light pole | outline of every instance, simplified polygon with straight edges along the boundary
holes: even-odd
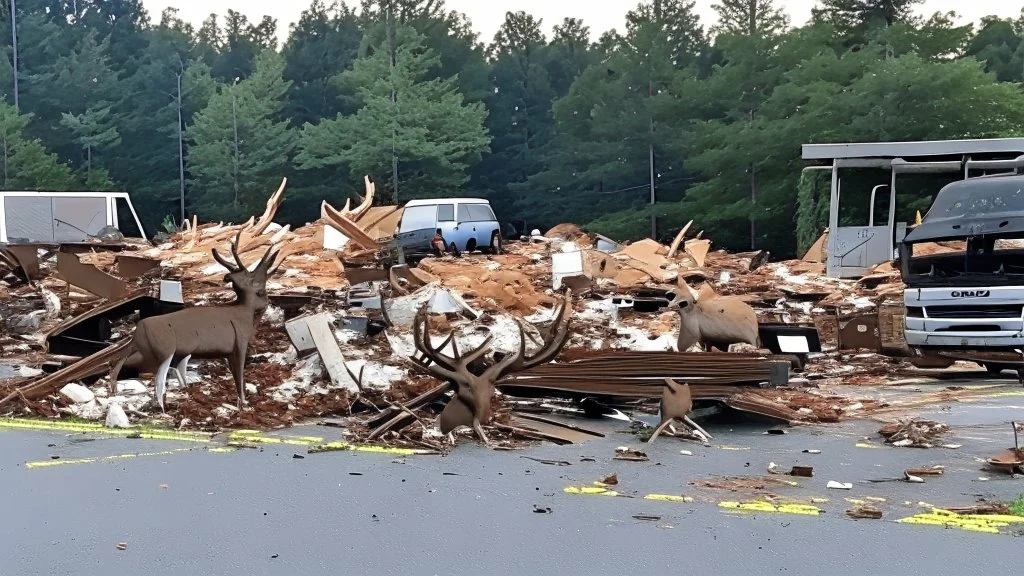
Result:
[[[233,175],[234,185],[234,204],[238,206],[238,195],[239,191],[238,182],[239,158],[238,137],[235,88],[240,78],[236,77],[232,85],[232,115],[234,139],[234,171]]]
[[[185,189],[183,151],[182,112],[181,86],[182,76],[184,72],[182,63],[179,58],[180,70],[177,76],[177,103],[178,125],[179,163],[180,205],[180,225],[183,226],[185,219]]]
[[[10,8],[12,24],[11,24],[13,55],[13,80],[14,104],[16,112],[20,112],[19,103],[18,72],[18,51],[17,44],[16,21],[16,7],[15,0],[10,0]]]

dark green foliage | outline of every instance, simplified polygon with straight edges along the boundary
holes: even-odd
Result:
[[[539,229],[569,220],[624,241],[648,236],[653,213],[663,242],[691,218],[719,248],[766,248],[778,256],[796,255],[817,238],[828,216],[828,181],[819,173],[802,174],[802,143],[1019,136],[1024,132],[1024,97],[1015,82],[1024,82],[1024,21],[1015,14],[986,17],[976,29],[947,14],[913,16],[916,0],[819,0],[810,24],[790,28],[777,0],[714,0],[719,21],[709,34],[691,0],[642,0],[629,12],[618,31],[589,30],[579,18],[568,18],[551,29],[531,14],[512,11],[486,47],[465,18],[436,0],[344,0],[313,0],[285,38],[276,38],[276,21],[231,10],[192,25],[171,8],[151,18],[140,0],[18,0],[20,113],[14,111],[11,34],[0,34],[0,141],[5,188],[129,190],[147,229],[156,230],[166,214],[178,219],[181,189],[178,132],[183,129],[187,209],[205,220],[241,221],[262,210],[267,195],[288,175],[290,188],[278,218],[299,225],[316,218],[323,198],[339,206],[361,190],[364,174],[377,181],[380,201],[428,196],[487,195],[504,221]],[[910,176],[901,184],[896,219],[911,220],[915,210],[927,208],[941,180]],[[873,172],[849,178],[851,195],[880,181]],[[856,201],[844,219],[867,219],[868,203]],[[10,25],[9,2],[0,4],[0,21]],[[651,156],[657,203],[650,204]]]

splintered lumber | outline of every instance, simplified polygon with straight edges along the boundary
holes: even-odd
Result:
[[[693,224],[693,220],[691,220],[683,227],[674,239],[669,249],[667,256],[668,259],[672,259],[677,252],[681,243],[687,232]]]
[[[581,398],[591,396],[605,396],[636,399],[662,398],[667,378],[688,384],[693,400],[716,401],[735,409],[787,422],[801,420],[800,414],[786,406],[753,393],[762,382],[783,386],[788,380],[789,361],[771,359],[767,356],[726,353],[622,352],[604,352],[571,362],[541,365],[502,379],[496,385],[505,394],[522,397],[548,397]]]
[[[265,211],[250,227],[244,231],[239,244],[239,252],[242,253],[257,247],[263,243],[264,239],[260,238],[272,222],[276,212],[283,200],[283,195],[287,182],[287,178],[282,178],[282,182],[276,192],[268,199]]]
[[[65,385],[83,378],[101,373],[107,370],[111,361],[117,358],[121,352],[131,344],[131,339],[127,338],[102,350],[80,360],[64,368],[18,388],[11,394],[0,400],[0,408],[15,399],[24,398],[30,400],[36,400],[57,392]]]
[[[326,200],[322,202],[321,213],[325,220],[344,234],[361,247],[366,249],[375,250],[378,248],[376,241],[365,232],[356,224],[350,220],[343,214],[328,204]]]

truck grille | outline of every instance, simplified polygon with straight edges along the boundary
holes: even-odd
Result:
[[[928,318],[937,319],[972,319],[995,318],[1017,318],[1021,317],[1024,305],[1015,304],[1011,305],[984,305],[962,306],[932,306],[924,308]]]

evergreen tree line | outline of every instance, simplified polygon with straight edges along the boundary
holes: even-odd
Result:
[[[959,24],[953,14],[913,15],[915,0],[820,0],[808,24],[793,27],[775,0],[717,0],[718,23],[705,29],[691,0],[643,0],[627,14],[623,29],[594,34],[581,19],[567,18],[546,35],[541,21],[523,12],[509,12],[493,40],[480,39],[465,16],[446,9],[441,0],[361,0],[360,5],[314,0],[281,43],[272,17],[253,22],[233,10],[194,26],[169,9],[153,19],[138,0],[17,0],[17,100],[12,36],[0,41],[0,137],[3,189],[128,190],[150,233],[166,218],[179,221],[179,152],[184,160],[186,214],[209,220],[239,221],[258,211],[284,175],[290,186],[280,217],[297,225],[316,218],[321,198],[338,205],[361,190],[362,175],[370,174],[384,203],[439,196],[487,196],[502,220],[530,230],[570,221],[622,240],[649,236],[653,215],[663,240],[693,218],[718,245],[733,249],[762,248],[787,256],[808,245],[825,225],[828,186],[802,170],[801,143],[997,137],[1019,135],[1024,129],[1024,18],[987,17],[978,26]],[[899,205],[900,220],[927,205],[935,190],[924,187]],[[11,30],[10,2],[3,2],[4,30]],[[658,203],[649,205],[652,174]]]

